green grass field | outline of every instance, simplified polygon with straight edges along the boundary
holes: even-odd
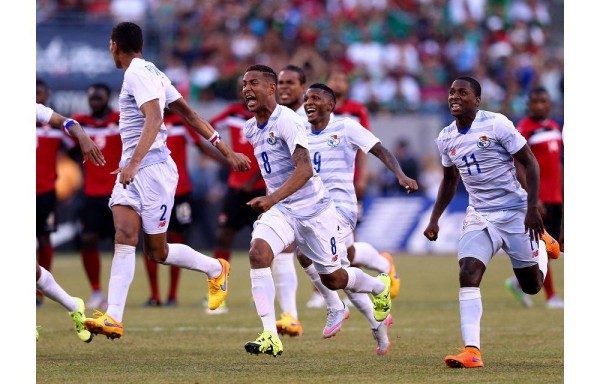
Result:
[[[338,336],[328,340],[321,337],[326,311],[304,307],[311,293],[309,279],[300,268],[298,298],[299,319],[304,327],[304,334],[297,338],[282,337],[284,353],[279,357],[249,355],[244,351],[244,343],[257,337],[262,328],[251,298],[249,265],[246,254],[240,253],[233,257],[228,300],[229,313],[221,316],[206,315],[200,303],[207,291],[205,274],[184,270],[181,275],[179,305],[175,308],[142,308],[149,295],[147,279],[140,256],[137,260],[136,276],[130,288],[124,319],[125,333],[121,339],[111,340],[99,335],[89,344],[82,343],[76,336],[69,316],[62,306],[50,300],[37,310],[37,325],[42,326],[36,352],[36,383],[263,383],[461,383],[562,383],[564,379],[564,311],[545,309],[543,291],[534,297],[535,306],[530,309],[523,308],[503,287],[504,279],[512,274],[508,257],[500,255],[494,258],[483,280],[482,350],[485,368],[465,370],[446,368],[443,361],[445,355],[457,352],[462,346],[458,306],[458,266],[454,256],[425,256],[395,255],[396,266],[402,282],[400,294],[393,302],[392,312],[394,321],[389,333],[392,344],[387,356],[375,356],[375,344],[365,318],[354,308]],[[90,291],[78,254],[60,254],[55,257],[52,271],[57,281],[70,293],[87,299]],[[558,293],[563,295],[564,261],[560,259],[552,262],[554,280]],[[106,288],[110,269],[111,255],[105,254],[102,261],[103,279]],[[162,293],[167,290],[168,266],[159,269]]]

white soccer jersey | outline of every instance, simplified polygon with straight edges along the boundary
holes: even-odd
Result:
[[[51,118],[53,111],[52,109],[41,104],[37,103],[36,104],[36,121],[47,125]]]
[[[462,180],[469,194],[469,204],[477,210],[484,211],[494,211],[527,208],[527,194],[517,180],[515,167],[512,156],[525,145],[526,141],[507,117],[499,113],[479,110],[470,128],[462,132],[458,130],[455,122],[444,128],[436,140],[442,159],[442,166],[449,167],[454,165],[459,169]]]
[[[244,130],[245,136],[254,148],[254,154],[257,160],[269,193],[279,189],[284,182],[289,179],[296,167],[291,157],[297,145],[308,149],[307,137],[302,120],[294,111],[278,104],[264,127],[258,127],[255,116],[248,120],[245,125]],[[312,217],[327,208],[331,203],[331,199],[320,177],[313,170],[313,176],[298,190],[278,203],[277,207],[285,213],[298,218],[307,218]]]
[[[307,128],[308,141],[314,170],[318,173],[329,192],[339,213],[348,220],[354,229],[356,224],[358,208],[354,184],[354,174],[356,153],[359,149],[367,154],[380,140],[357,122],[349,118],[336,118],[330,121],[326,128],[318,132]]]
[[[155,99],[159,100],[161,112],[163,115],[165,106],[182,97],[169,80],[153,63],[140,58],[134,58],[124,74],[124,79],[119,98],[120,117],[119,126],[123,149],[120,166],[125,166],[131,158],[141,135],[143,129],[145,118],[140,108],[144,103]],[[163,122],[155,141],[142,161],[140,168],[156,163],[165,161],[170,153],[166,145],[167,130]]]

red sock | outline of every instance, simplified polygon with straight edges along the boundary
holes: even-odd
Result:
[[[552,277],[550,265],[550,263],[548,263],[547,274],[544,281],[543,285],[546,297],[546,300],[550,299],[555,293]]]
[[[216,250],[214,254],[214,258],[221,258],[229,262],[230,260],[231,255],[231,251],[227,250]]]
[[[38,249],[38,261],[40,265],[41,266],[50,272],[51,268],[52,261],[53,255],[53,250],[52,246],[40,246]]]
[[[99,251],[96,247],[95,249],[82,249],[81,252],[82,262],[86,273],[93,291],[101,290],[100,277],[100,272],[101,268],[100,259],[100,255]]]
[[[153,261],[151,261],[147,255],[143,255],[143,260],[144,258],[147,273],[149,280],[152,298],[160,302],[160,296],[158,286],[158,264]]]
[[[168,296],[168,300],[176,300],[177,298],[177,291],[180,274],[181,268],[176,266],[170,266],[170,286]]]

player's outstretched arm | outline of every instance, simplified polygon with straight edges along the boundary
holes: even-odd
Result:
[[[178,114],[184,121],[188,125],[198,132],[203,137],[212,143],[225,157],[234,171],[246,171],[250,169],[250,160],[244,154],[235,152],[223,141],[221,141],[220,136],[216,130],[211,126],[209,122],[204,119],[196,112],[190,108],[184,98],[180,98],[169,104],[169,109]]]
[[[418,190],[418,186],[416,181],[406,176],[396,158],[390,153],[388,149],[383,146],[379,141],[373,146],[369,152],[376,156],[390,171],[394,173],[400,185],[405,189],[407,193],[411,193]]]
[[[526,144],[512,156],[525,168],[525,175],[528,195],[527,200],[527,211],[525,219],[525,228],[526,232],[529,232],[530,238],[532,240],[538,241],[544,231],[543,220],[538,207],[538,203],[540,176],[539,165],[528,144]]]
[[[430,240],[435,241],[438,237],[439,227],[438,223],[439,219],[455,195],[460,177],[459,170],[453,165],[450,167],[443,167],[443,178],[440,184],[437,197],[431,214],[429,223],[423,234]]]
[[[106,164],[103,154],[96,144],[89,136],[77,121],[63,116],[54,111],[51,116],[50,120],[48,122],[53,128],[63,128],[67,134],[77,139],[82,152],[84,163],[89,160],[95,165],[100,165],[102,166]]]

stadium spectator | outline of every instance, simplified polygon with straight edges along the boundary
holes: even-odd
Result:
[[[225,299],[228,288],[229,263],[222,259],[217,260],[202,254],[183,244],[169,244],[166,237],[178,178],[177,169],[166,145],[166,130],[163,120],[163,113],[166,105],[221,151],[236,171],[248,170],[249,166],[248,158],[232,151],[207,122],[191,109],[167,77],[142,55],[143,37],[141,28],[133,22],[123,22],[116,25],[111,32],[109,49],[116,67],[124,70],[125,74],[119,101],[120,109],[120,128],[123,150],[119,169],[115,170],[117,178],[109,204],[112,210],[115,224],[115,250],[111,268],[108,292],[109,303],[106,313],[96,311],[93,318],[86,318],[83,323],[91,333],[105,335],[110,338],[120,338],[123,334],[123,316],[128,290],[134,276],[136,247],[142,230],[143,234],[144,249],[152,260],[168,265],[173,265],[205,273],[208,279],[209,295],[209,308],[214,309]]]
[[[267,186],[268,195],[254,198],[248,204],[263,216],[255,224],[249,251],[252,292],[257,312],[261,319],[263,330],[256,340],[245,343],[245,349],[248,353],[278,355],[284,351],[277,332],[274,306],[275,290],[270,266],[274,257],[296,240],[300,250],[313,261],[323,283],[329,290],[347,289],[353,292],[371,293],[374,297],[374,318],[382,322],[388,317],[391,309],[390,278],[385,274],[373,277],[356,268],[342,268],[340,256],[345,253],[344,245],[338,242],[335,226],[328,225],[336,221],[335,208],[320,178],[316,177],[310,157],[304,124],[299,116],[289,109],[278,104],[276,100],[277,75],[272,68],[262,65],[252,65],[246,71],[243,78],[243,95],[247,107],[255,116],[245,124],[244,133],[253,146],[261,172]]]
[[[528,115],[517,124],[517,128],[527,141],[539,165],[540,171],[540,184],[538,206],[543,218],[546,231],[555,239],[560,239],[563,207],[563,170],[561,158],[563,150],[561,128],[557,122],[550,117],[551,107],[550,95],[544,87],[537,86],[528,93]],[[547,308],[558,309],[564,308],[564,302],[556,292],[554,286],[549,262],[547,272],[543,287],[545,292]],[[533,306],[533,302],[522,290],[516,278],[508,278],[505,282],[506,288],[513,293],[520,302],[527,307]]]
[[[82,299],[68,294],[56,281],[50,272],[36,261],[36,287],[39,292],[60,304],[68,310],[75,327],[76,332],[80,340],[88,343],[92,341],[93,336],[84,326],[83,322],[85,318],[85,305]],[[83,157],[84,162],[88,162],[92,163],[96,166],[104,166],[105,162],[104,158],[100,150],[82,128],[77,121],[65,117],[55,112],[51,109],[39,103],[36,103],[36,122],[40,123],[55,129],[64,129],[71,136],[76,138],[79,143]],[[39,338],[39,332],[36,326],[36,342]]]
[[[109,201],[116,177],[110,172],[118,167],[122,150],[121,140],[119,132],[119,113],[111,108],[109,104],[111,90],[106,84],[98,83],[89,86],[87,93],[88,103],[91,113],[87,114],[81,113],[73,116],[82,126],[101,150],[106,162],[106,167],[99,168],[90,163],[84,163],[84,176],[83,199],[80,213],[81,233],[81,258],[91,289],[91,295],[87,302],[87,309],[95,309],[106,310],[107,300],[102,288],[101,277],[101,260],[99,248],[99,242],[105,238],[114,238],[114,225],[112,213],[108,206]]]
[[[393,173],[402,189],[409,193],[416,191],[418,187],[416,181],[407,177],[394,157],[373,134],[350,118],[330,118],[336,102],[333,91],[324,84],[316,83],[309,87],[304,96],[304,107],[308,117],[309,124],[307,128],[308,140],[314,169],[319,175],[335,203],[338,221],[339,242],[344,244],[350,254],[355,252],[354,232],[357,216],[357,201],[352,182],[354,171],[356,153],[359,149],[367,153],[372,153]],[[299,252],[298,260],[319,290],[327,303],[328,310],[327,323],[322,336],[328,338],[336,334],[341,327],[343,321],[349,314],[348,310],[341,301],[338,295],[319,284],[317,271],[309,258]],[[386,354],[390,344],[387,334],[387,328],[392,322],[391,315],[383,321],[376,321],[373,316],[373,309],[368,295],[344,290],[348,297],[355,307],[365,316],[371,327],[373,335],[377,343],[376,354],[381,355]],[[393,262],[390,255],[388,260],[384,258],[384,270],[391,278],[390,295],[393,299],[398,294],[399,282]],[[361,243],[362,247],[370,247],[375,255],[379,256],[376,250],[367,243]],[[348,258],[343,256],[342,265],[350,266]]]
[[[480,324],[483,311],[480,284],[489,262],[501,248],[508,253],[515,274],[524,292],[535,295],[541,289],[546,275],[549,255],[555,258],[560,254],[547,253],[542,238],[544,230],[542,218],[538,210],[539,168],[532,152],[525,139],[504,115],[479,109],[481,98],[481,87],[478,81],[470,77],[462,76],[455,79],[449,89],[448,98],[449,109],[455,120],[441,131],[436,140],[444,168],[443,178],[424,236],[431,241],[437,240],[439,229],[438,221],[455,194],[460,178],[469,192],[469,205],[458,245],[459,277],[459,302],[462,338],[464,342],[464,350],[457,355],[449,355],[445,357],[446,366],[453,368],[475,368],[484,366],[481,353],[480,336]],[[513,157],[524,166],[528,192],[517,182]]]
[[[56,231],[56,200],[57,200],[55,183],[57,178],[57,158],[59,151],[72,148],[74,144],[63,132],[61,128],[55,128],[49,124],[37,120],[36,125],[36,222],[37,258],[40,265],[48,271],[51,269],[54,250],[51,241],[50,234]],[[50,94],[47,84],[42,79],[36,79],[36,103],[47,106]],[[43,302],[43,296],[39,290],[36,294],[36,305],[41,306]]]
[[[178,244],[185,244],[193,217],[191,202],[192,185],[187,167],[187,148],[190,143],[202,152],[228,166],[226,160],[218,153],[213,153],[202,138],[195,130],[185,123],[181,117],[166,108],[163,119],[167,132],[166,144],[176,165],[177,171],[179,176],[175,193],[174,204],[171,213],[171,218],[167,231],[167,242]],[[145,253],[144,260],[150,287],[150,298],[143,304],[147,307],[154,307],[163,306],[163,301],[166,306],[176,306],[179,281],[181,268],[173,265],[169,266],[169,289],[165,301],[161,300],[158,278],[158,264]]]

